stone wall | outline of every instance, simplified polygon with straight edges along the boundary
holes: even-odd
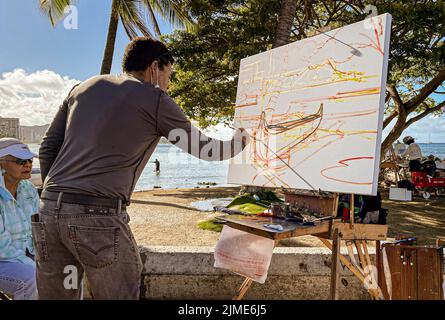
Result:
[[[140,252],[144,265],[141,292],[141,297],[147,299],[231,299],[245,278],[224,270],[214,268],[214,247],[175,247],[141,247]],[[331,253],[325,248],[279,247],[275,248],[267,279],[265,284],[254,283],[246,295],[244,299],[329,299]],[[339,299],[369,299],[369,295],[357,279],[346,269],[342,273],[339,283]],[[373,248],[370,248],[370,254],[374,256]]]

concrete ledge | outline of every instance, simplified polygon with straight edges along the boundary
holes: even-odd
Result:
[[[174,247],[158,246],[154,247],[139,247],[143,263],[142,284],[141,297],[148,299],[231,299],[241,284],[244,278],[226,270],[214,268],[214,247]],[[299,247],[287,248],[279,247],[274,249],[274,253],[266,282],[262,284],[254,283],[246,295],[244,299],[329,299],[329,294],[331,255],[327,248],[305,248]],[[339,295],[341,299],[369,299],[367,292],[349,270],[343,268],[339,288]],[[375,253],[374,248],[370,248],[370,254],[372,259]],[[346,250],[342,250],[342,254],[347,254]]]

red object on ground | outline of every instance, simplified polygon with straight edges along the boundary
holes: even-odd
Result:
[[[343,216],[342,218],[343,222],[347,222],[349,218],[349,209],[347,208],[343,208]]]
[[[416,188],[420,189],[433,187],[441,187],[439,188],[445,187],[445,178],[430,178],[426,173],[420,172],[411,172],[411,176],[412,182]]]

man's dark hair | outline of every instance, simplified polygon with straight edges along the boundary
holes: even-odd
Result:
[[[137,37],[130,42],[127,46],[123,58],[122,67],[124,72],[139,71],[145,71],[150,64],[155,60],[159,60],[159,68],[162,70],[169,63],[174,64],[174,59],[171,53],[163,43],[155,39],[143,37]]]

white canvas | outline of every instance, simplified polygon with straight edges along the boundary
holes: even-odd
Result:
[[[243,152],[230,161],[228,182],[236,184],[316,190],[371,195],[376,195],[380,155],[380,150],[391,19],[391,15],[384,14],[363,21],[324,33],[246,58],[241,61],[238,84],[234,126],[246,128],[252,140]]]

